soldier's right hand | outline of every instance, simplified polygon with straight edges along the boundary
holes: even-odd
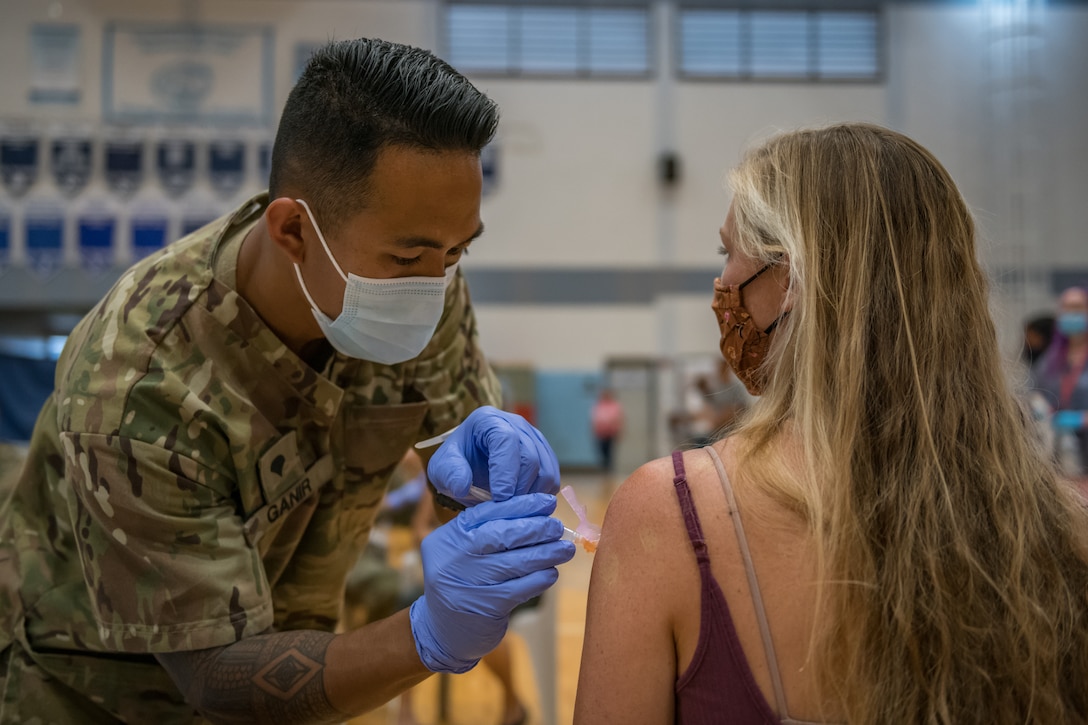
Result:
[[[502,501],[517,495],[532,493],[556,494],[559,490],[559,466],[557,457],[541,432],[521,416],[488,406],[484,406],[471,412],[433,455],[428,466],[428,477],[438,492],[469,506],[480,499],[470,496],[470,487],[483,488],[494,501]]]
[[[432,671],[458,673],[468,671],[503,639],[511,611],[518,605],[546,591],[558,578],[557,565],[570,560],[576,551],[573,543],[561,540],[564,528],[559,520],[549,516],[557,507],[554,495],[538,493],[516,496],[505,501],[480,503],[464,511],[425,538],[421,548],[424,576],[424,593],[410,608],[410,622],[420,660]]]

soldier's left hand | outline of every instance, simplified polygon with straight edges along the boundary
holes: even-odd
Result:
[[[470,505],[479,500],[470,495],[470,487],[474,486],[488,491],[493,501],[502,501],[525,493],[541,493],[556,494],[559,489],[559,467],[556,455],[541,433],[521,416],[485,406],[472,412],[433,455],[428,466],[428,476],[438,492]]]
[[[551,515],[556,507],[555,497],[538,494],[500,502],[483,502],[464,511],[426,537],[421,546],[425,591],[409,609],[411,627],[420,659],[430,671],[460,673],[472,668],[480,658],[495,648],[504,637],[511,611],[518,605],[544,592],[558,580],[557,566],[572,559],[576,549],[571,542],[561,540],[563,524]]]

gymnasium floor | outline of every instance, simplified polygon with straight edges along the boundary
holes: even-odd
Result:
[[[585,619],[586,598],[593,557],[580,549],[573,560],[560,568],[560,577],[554,589],[557,594],[557,725],[572,722]],[[439,718],[439,677],[431,677],[416,688],[413,707],[415,718],[420,725],[433,725],[444,722],[450,725],[500,725],[501,689],[497,681],[482,665],[467,673],[449,677],[446,721]],[[511,635],[513,677],[518,695],[530,713],[525,725],[540,725],[539,698],[526,645],[517,635]],[[563,483],[572,485],[593,521],[600,524],[613,486],[598,475],[564,475]],[[398,705],[395,701],[375,711],[350,721],[350,725],[394,725],[398,723]],[[557,515],[572,529],[578,520],[565,502],[560,500]]]

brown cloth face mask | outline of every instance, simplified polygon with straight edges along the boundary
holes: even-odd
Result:
[[[739,285],[721,285],[720,279],[715,280],[712,307],[717,318],[721,334],[720,345],[721,353],[750,394],[758,396],[762,394],[766,383],[766,373],[762,366],[768,351],[773,331],[788,312],[784,312],[763,331],[754,326],[750,314],[743,304],[741,290],[769,269],[773,265],[767,264]]]

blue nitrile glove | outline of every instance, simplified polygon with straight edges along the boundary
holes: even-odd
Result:
[[[1052,419],[1052,425],[1056,430],[1063,431],[1077,431],[1084,427],[1085,415],[1085,411],[1073,410],[1059,410],[1054,413]]]
[[[554,495],[531,494],[500,502],[483,502],[461,512],[453,519],[433,531],[422,541],[421,552],[424,575],[424,594],[410,606],[410,621],[418,655],[425,666],[433,672],[462,673],[472,668],[482,656],[493,650],[505,636],[510,613],[516,606],[546,591],[558,578],[557,565],[570,560],[576,551],[573,543],[560,540],[564,528],[558,519],[549,517],[557,505]]]
[[[428,476],[438,492],[470,505],[478,500],[469,496],[470,485],[489,490],[493,500],[502,501],[516,495],[540,492],[555,495],[559,489],[559,466],[555,454],[541,433],[520,416],[485,406],[473,411],[433,455],[428,466]]]

